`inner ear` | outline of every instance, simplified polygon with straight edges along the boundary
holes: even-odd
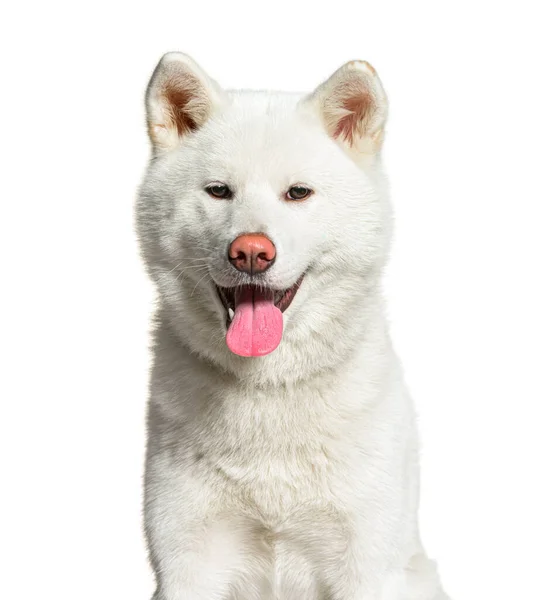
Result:
[[[200,128],[211,116],[223,99],[223,93],[217,84],[187,55],[179,53],[168,53],[161,60],[155,70],[149,84],[146,96],[147,117],[149,136],[156,151],[170,150],[175,147],[184,136]]]
[[[172,78],[165,83],[162,95],[162,100],[164,104],[164,109],[168,114],[168,121],[167,125],[176,129],[179,136],[196,130],[207,119],[211,103],[202,85],[189,73],[183,73],[180,75]]]
[[[332,127],[333,133],[333,137],[338,138],[340,137],[349,144],[352,145],[357,141],[357,137],[364,136],[367,132],[367,126],[371,116],[375,109],[373,98],[369,90],[354,81],[348,83],[342,84],[341,89],[335,91],[334,98],[329,98],[325,107],[325,116],[328,121],[334,120]],[[338,104],[334,103],[338,98]]]
[[[331,137],[344,144],[346,148],[359,153],[375,153],[380,149],[383,137],[383,130],[387,116],[387,99],[381,83],[374,69],[365,61],[353,61],[346,64],[334,73],[327,81],[320,85],[306,101],[307,105],[314,108],[323,121],[326,130]]]

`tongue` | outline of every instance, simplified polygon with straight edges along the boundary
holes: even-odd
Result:
[[[282,312],[274,304],[273,292],[269,290],[263,290],[257,289],[253,286],[242,286],[236,293],[236,304],[235,313],[226,335],[227,346],[235,354],[246,357],[253,357],[262,356],[270,353],[276,349],[282,339],[283,321]]]

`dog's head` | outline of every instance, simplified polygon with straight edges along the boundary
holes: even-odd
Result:
[[[377,75],[369,64],[358,61],[347,63],[309,95],[257,92],[225,92],[188,56],[178,53],[165,54],[151,78],[146,97],[148,129],[154,152],[140,191],[137,210],[138,228],[144,258],[159,291],[163,314],[190,349],[230,369],[253,368],[254,357],[267,355],[265,367],[285,371],[291,360],[304,373],[343,358],[354,344],[366,298],[377,284],[387,251],[389,223],[387,196],[379,159],[387,108],[386,96]]]

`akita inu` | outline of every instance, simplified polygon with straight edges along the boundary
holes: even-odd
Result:
[[[157,581],[155,600],[445,600],[434,565],[424,554],[417,527],[418,459],[414,410],[389,338],[380,286],[381,274],[387,258],[391,227],[390,203],[380,157],[387,111],[386,95],[376,72],[366,61],[348,62],[309,95],[223,90],[187,55],[172,52],[163,57],[151,78],[146,99],[148,128],[153,151],[136,207],[142,254],[160,296],[154,331],[154,359],[148,418],[148,442],[145,493],[145,521],[150,554]]]

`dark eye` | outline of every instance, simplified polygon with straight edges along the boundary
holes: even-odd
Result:
[[[287,199],[297,201],[304,200],[310,196],[314,191],[304,186],[298,185],[294,186],[290,187],[286,195]]]
[[[224,184],[220,183],[214,183],[207,186],[205,190],[209,195],[215,198],[222,199],[227,199],[232,197],[232,192],[228,186]]]

